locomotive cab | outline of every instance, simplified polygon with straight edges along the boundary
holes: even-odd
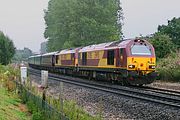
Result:
[[[128,55],[127,58],[127,63],[128,79],[131,84],[136,84],[136,82],[140,83],[141,84],[147,84],[151,83],[154,79],[156,75],[155,71],[156,65],[156,61],[155,54],[153,46],[146,41],[144,40],[134,40],[129,46],[127,50]]]

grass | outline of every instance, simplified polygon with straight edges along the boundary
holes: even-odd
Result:
[[[28,110],[24,104],[22,104],[22,102],[18,95],[16,94],[15,93],[15,85],[13,81],[19,76],[19,70],[14,67],[10,65],[6,66],[0,65],[0,120],[29,120],[31,119],[31,115],[28,111]]]
[[[65,100],[64,98],[63,103],[63,112],[67,117],[68,118],[71,120],[102,120],[101,116],[98,114],[95,116],[93,116],[89,114],[81,107],[74,101],[70,100]],[[60,95],[58,98],[52,95],[50,95],[46,94],[46,101],[52,106],[59,111],[61,111],[60,106],[61,108],[60,101]],[[42,97],[42,92],[40,89],[39,91],[37,87],[31,87],[34,89],[31,91],[34,91],[32,92],[38,96]],[[102,112],[101,110],[100,112]]]
[[[8,92],[5,88],[1,87],[0,90],[0,94],[1,92],[0,97],[0,120],[30,120],[31,118],[25,105],[21,104],[21,100],[16,95],[11,92]]]
[[[18,98],[17,94],[13,94],[14,91],[16,87],[13,81],[13,80],[17,80],[19,77],[19,71],[18,69],[14,69],[14,67],[8,66],[4,66],[0,65],[0,120],[31,120],[29,119],[36,120],[42,120],[49,119],[44,117],[46,113],[45,111],[38,108],[38,105],[31,100],[29,101],[25,101],[28,103],[26,103],[29,109],[29,113],[25,105],[21,104],[22,102],[26,102],[23,100],[23,96],[20,100],[20,98]],[[64,100],[63,109],[64,114],[66,114],[68,119],[73,120],[101,120],[101,118],[99,115],[95,116],[92,116],[83,110],[83,108],[78,106],[75,101],[70,101]],[[49,104],[56,108],[59,112],[60,110],[60,100],[50,96],[46,95],[46,101],[50,103]],[[31,89],[29,82],[30,82],[28,78],[26,85],[27,89],[30,88],[35,95],[43,97],[42,96],[42,91],[37,92],[37,88],[36,87],[32,87]],[[57,116],[53,114],[52,113],[52,118],[53,120],[57,118]],[[31,113],[31,117],[30,115],[27,115]]]

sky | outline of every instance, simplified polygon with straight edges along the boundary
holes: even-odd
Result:
[[[167,25],[167,21],[172,19],[174,17],[180,17],[180,0],[121,0],[122,5],[123,9],[124,17],[124,22],[123,31],[125,38],[132,38],[137,37],[141,35],[145,36],[153,33],[157,31],[157,29],[158,25],[162,25],[163,24]]]
[[[22,49],[25,47],[31,48],[34,52],[38,52],[40,49],[40,43],[45,41],[45,39],[43,35],[45,29],[44,14],[43,9],[47,9],[48,1],[49,0],[0,0],[0,30],[2,31],[8,36],[12,39],[17,49]],[[171,20],[174,17],[180,17],[180,0],[121,0],[122,6],[123,7],[124,19],[123,31],[125,38],[133,38],[139,36],[140,34],[144,35],[148,35],[153,33],[157,31],[157,29],[158,25],[167,24],[167,20]]]
[[[22,49],[25,47],[27,47],[31,49],[35,52],[38,52],[40,49],[40,43],[44,41],[45,41],[43,35],[45,27],[44,16],[44,11],[42,10],[46,9],[48,4],[48,0],[0,0],[0,30],[2,31],[8,36],[12,39],[17,49]]]

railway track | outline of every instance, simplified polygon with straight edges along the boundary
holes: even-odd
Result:
[[[135,87],[138,89],[140,89],[146,91],[158,93],[166,95],[171,95],[176,97],[180,97],[180,91],[173,90],[161,88],[158,88],[146,86],[143,86],[139,88]]]
[[[128,97],[134,98],[147,101],[164,105],[169,106],[180,109],[180,92],[169,90],[155,88],[145,87],[138,88],[136,87],[126,87],[122,86],[118,87],[114,87],[113,85],[108,85],[97,83],[89,82],[81,80],[77,80],[77,78],[68,77],[66,76],[62,76],[54,74],[49,73],[49,79],[66,83],[71,84],[88,88],[93,89],[99,90],[113,94],[122,95]],[[34,70],[30,69],[29,71],[31,74],[38,75],[40,78],[40,71],[38,70]]]

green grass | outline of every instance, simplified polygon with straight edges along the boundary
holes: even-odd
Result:
[[[20,100],[17,95],[13,94],[13,90],[14,91],[16,86],[15,85],[13,81],[13,80],[17,80],[19,77],[19,70],[14,69],[13,67],[7,66],[1,66],[0,64],[0,120],[31,120],[29,119],[36,120],[44,120],[48,118],[44,118],[44,117],[46,113],[45,111],[40,109],[33,101],[24,101],[23,96]],[[64,103],[63,107],[63,111],[67,116],[70,120],[101,120],[101,116],[100,115],[94,116],[89,115],[88,113],[83,110],[84,109],[80,107],[75,103],[77,102],[69,101],[65,100]],[[60,111],[60,104],[59,99],[55,99],[48,96],[46,96],[50,104]],[[26,108],[25,105],[21,104],[21,102],[25,102],[27,105],[31,114],[31,116],[28,116],[29,113],[28,113]],[[32,93],[34,90],[34,92],[38,97],[38,95],[42,95],[42,93],[36,92],[35,86],[32,90]],[[56,119],[57,117],[53,112],[52,116],[52,120]],[[29,83],[25,86],[28,88],[30,88]]]
[[[83,108],[77,105],[75,101],[72,101],[64,100],[63,109],[63,111],[70,120],[102,120],[101,116],[99,115],[96,116],[92,116],[83,110]],[[53,106],[59,111],[60,111],[60,101],[59,99],[49,98],[48,96],[48,102]]]
[[[0,88],[0,120],[30,120],[31,118],[30,114],[29,116],[28,114],[27,107],[26,109],[25,105],[21,104],[21,100],[14,94],[12,92],[8,92],[5,88]]]

